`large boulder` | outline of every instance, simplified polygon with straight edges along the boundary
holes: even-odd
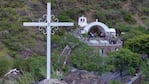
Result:
[[[21,74],[20,71],[15,68],[15,69],[8,70],[10,71],[8,72],[4,75],[5,80],[6,79],[11,80],[19,78]]]
[[[46,79],[42,81],[37,84],[68,84],[66,82],[58,80],[59,79],[54,79],[46,80]]]
[[[92,72],[90,72],[83,70],[74,70],[70,71],[68,75],[63,78],[63,80],[69,84],[102,84],[102,81],[99,76]]]

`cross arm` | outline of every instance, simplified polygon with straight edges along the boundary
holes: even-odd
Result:
[[[54,27],[61,26],[73,26],[75,24],[71,22],[52,22],[50,25]]]
[[[47,26],[47,23],[41,22],[25,22],[24,21],[23,26]]]

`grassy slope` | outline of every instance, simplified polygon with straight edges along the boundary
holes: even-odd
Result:
[[[60,20],[66,19],[64,17],[66,16],[71,19],[77,21],[77,19],[80,15],[84,15],[88,17],[89,21],[93,21],[93,19],[97,18],[101,21],[107,24],[111,27],[119,28],[122,26],[127,25],[130,27],[137,27],[141,26],[147,28],[148,22],[149,20],[147,16],[148,8],[143,5],[147,3],[147,0],[144,0],[144,2],[130,2],[130,0],[117,1],[113,0],[101,1],[103,0],[97,1],[96,0],[90,1],[78,1],[73,0],[69,1],[65,0],[61,1],[57,1],[57,2],[53,0],[52,3],[52,12],[57,15],[56,16],[60,17]],[[1,4],[0,12],[1,10],[0,16],[1,14],[0,23],[0,29],[3,33],[6,29],[8,32],[8,34],[1,34],[1,40],[0,40],[8,49],[13,51],[18,54],[21,54],[19,53],[20,51],[18,50],[25,51],[27,51],[27,49],[31,49],[31,51],[37,53],[36,47],[38,48],[39,44],[39,43],[44,45],[45,41],[45,36],[40,33],[37,29],[32,27],[28,28],[22,26],[22,22],[27,21],[38,21],[39,18],[44,14],[45,14],[45,5],[46,1],[40,0],[42,1],[4,1],[2,0],[0,6]],[[35,49],[32,49],[32,47],[35,47]],[[17,49],[15,48],[20,48],[19,50]],[[132,13],[131,9],[132,10],[134,11]],[[63,17],[61,19],[60,15],[61,16]],[[43,54],[44,52],[40,53]]]
[[[149,23],[149,19],[148,16],[149,12],[149,8],[148,6],[149,2],[148,0],[144,0],[144,2],[138,2],[141,0],[132,0],[132,2],[129,0],[76,0],[47,0],[34,1],[26,0],[27,1],[19,0],[8,1],[6,0],[1,0],[0,3],[0,53],[0,57],[5,56],[9,56],[15,59],[19,57],[26,57],[38,55],[39,56],[45,56],[46,42],[45,34],[44,36],[37,28],[33,27],[23,27],[22,24],[25,21],[38,21],[38,19],[43,16],[42,15],[46,13],[46,3],[47,1],[51,1],[52,3],[52,13],[59,17],[60,21],[73,21],[77,24],[77,18],[82,15],[83,15],[87,16],[89,21],[93,21],[97,18],[101,21],[107,24],[111,27],[119,28],[127,33],[128,34],[123,36],[123,37],[126,41],[131,36],[133,37],[137,35],[139,35],[143,33],[149,33],[144,30],[144,29],[148,27]],[[53,54],[59,55],[62,50],[68,42],[65,42],[66,40],[63,42],[56,42],[56,40],[59,40],[66,37],[64,33],[67,33],[64,31],[70,31],[68,29],[62,30],[61,30],[58,37],[55,36],[52,40],[54,40],[52,43],[60,46],[53,46]],[[134,31],[134,27],[136,31]],[[133,36],[132,34],[133,31]],[[63,33],[62,37],[61,36]]]

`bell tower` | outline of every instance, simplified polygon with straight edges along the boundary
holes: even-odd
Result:
[[[83,16],[81,16],[80,18],[79,16],[78,25],[81,27],[85,27],[87,24],[87,18]]]

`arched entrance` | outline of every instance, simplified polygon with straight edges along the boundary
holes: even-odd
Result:
[[[93,36],[97,36],[100,37],[98,36],[102,37],[109,36],[109,31],[110,33],[109,28],[109,27],[103,23],[99,22],[93,22],[89,24],[84,28],[84,30],[83,31],[89,34],[92,34]],[[94,32],[95,35],[93,35]]]
[[[91,37],[106,37],[106,36],[105,32],[103,28],[99,26],[92,26],[88,32],[88,33],[90,36]]]

